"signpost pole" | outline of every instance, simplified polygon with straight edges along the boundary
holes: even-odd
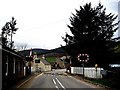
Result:
[[[95,64],[96,74],[96,80],[97,78],[97,70],[98,64]]]
[[[84,76],[84,60],[83,62],[83,78]]]
[[[89,59],[89,55],[87,54],[80,54],[78,55],[78,59],[81,63],[82,61],[83,73],[83,78],[85,76],[84,73],[84,67],[85,61],[86,63]]]

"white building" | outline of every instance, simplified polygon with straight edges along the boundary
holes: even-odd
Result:
[[[38,58],[37,54],[33,56],[35,57],[32,59],[34,59],[32,63],[31,64],[31,71],[34,72],[42,72],[51,71],[51,64],[49,63],[45,60],[45,56],[43,54],[42,58]]]

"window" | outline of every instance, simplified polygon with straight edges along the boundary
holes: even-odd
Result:
[[[6,56],[6,72],[5,74],[7,77],[8,73],[8,56]]]
[[[15,74],[15,58],[13,58],[13,74]]]

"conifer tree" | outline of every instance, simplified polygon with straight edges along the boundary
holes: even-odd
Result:
[[[63,48],[68,52],[69,56],[70,54],[73,58],[74,56],[74,59],[72,59],[72,63],[76,65],[78,65],[78,61],[77,58],[78,54],[82,53],[89,54],[90,58],[89,63],[90,66],[94,66],[96,63],[100,66],[103,66],[108,63],[110,58],[109,56],[111,55],[110,49],[109,45],[111,41],[112,43],[113,38],[112,38],[114,34],[118,28],[118,21],[116,24],[114,21],[118,17],[111,13],[110,14],[106,14],[106,8],[104,8],[99,2],[98,6],[94,7],[92,7],[91,3],[87,3],[86,5],[82,6],[80,6],[80,10],[76,10],[76,14],[72,14],[72,15],[70,18],[70,25],[67,25],[70,30],[72,34],[73,35],[68,35],[70,34],[66,33],[65,37],[62,37],[63,39],[66,43],[66,47]]]

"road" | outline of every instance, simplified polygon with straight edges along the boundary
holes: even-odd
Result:
[[[27,88],[27,90],[31,88],[39,88],[43,89],[47,88],[51,89],[50,88],[52,89],[59,90],[71,89],[75,88],[73,89],[78,88],[76,89],[81,88],[90,88],[88,89],[93,88],[100,88],[100,87],[93,85],[83,81],[78,80],[78,79],[71,77],[73,76],[68,76],[64,74],[65,70],[60,70],[60,69],[58,70],[53,70],[50,72],[42,73],[36,76],[28,81],[24,82],[24,83],[19,85],[17,88]]]

